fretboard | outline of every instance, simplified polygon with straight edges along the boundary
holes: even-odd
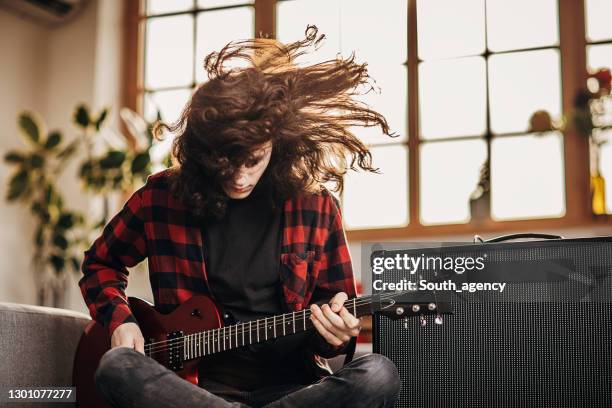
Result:
[[[183,360],[189,360],[249,345],[254,344],[305,331],[314,327],[310,317],[310,308],[302,310],[231,325],[183,336],[173,340],[174,346],[182,348]],[[348,299],[343,306],[355,316],[359,317],[371,314],[376,307],[372,308],[374,303],[371,296]]]

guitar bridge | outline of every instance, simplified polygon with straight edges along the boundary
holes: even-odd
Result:
[[[178,371],[183,369],[184,353],[184,344],[182,340],[184,336],[184,331],[176,331],[166,335],[168,343],[168,353],[167,357],[168,357],[167,367],[174,371]]]

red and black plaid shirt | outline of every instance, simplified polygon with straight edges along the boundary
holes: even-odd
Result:
[[[128,267],[132,267],[147,258],[155,306],[162,312],[169,311],[196,294],[210,294],[203,254],[201,227],[187,208],[169,192],[168,170],[149,176],[145,185],[132,195],[118,214],[113,217],[85,254],[82,270],[84,275],[79,282],[82,294],[93,319],[106,326],[111,334],[119,324],[136,321],[129,308],[125,291],[128,281]],[[286,311],[298,311],[317,301],[330,298],[338,292],[346,292],[350,299],[356,293],[352,267],[337,201],[326,189],[317,194],[306,194],[284,202],[280,278]]]

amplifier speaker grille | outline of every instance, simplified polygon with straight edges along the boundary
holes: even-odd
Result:
[[[431,316],[427,317],[428,325],[420,326],[418,317],[411,317],[406,320],[393,320],[381,315],[374,315],[374,351],[390,358],[397,365],[402,381],[402,390],[396,407],[408,408],[423,407],[612,407],[612,303],[608,302],[452,302],[453,314],[444,316],[443,325],[435,325]],[[610,273],[609,243],[597,260],[599,277]],[[586,258],[565,246],[560,252],[572,252],[578,269],[593,263],[593,258]],[[548,253],[537,247],[536,258],[545,259],[552,254],[558,255],[559,247]],[[538,293],[538,283],[522,283],[524,289]],[[609,275],[602,280],[604,291],[611,290]],[[513,260],[510,253],[502,250],[503,258]],[[518,257],[524,258],[524,246]],[[505,249],[510,249],[512,244],[505,244]]]

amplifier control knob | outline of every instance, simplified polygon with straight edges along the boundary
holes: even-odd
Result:
[[[412,310],[415,314],[416,313],[420,311],[420,306],[418,304],[414,304],[413,306],[412,304]]]
[[[396,308],[396,314],[402,316],[400,315],[404,314],[404,308],[400,306]]]

